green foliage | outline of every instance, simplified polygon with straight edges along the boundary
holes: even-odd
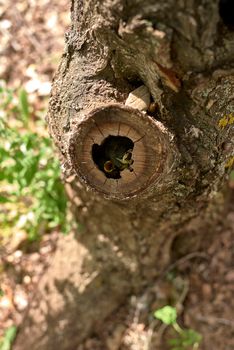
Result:
[[[164,307],[155,311],[154,315],[155,317],[156,318],[162,321],[164,324],[171,325],[175,323],[176,323],[177,315],[176,309],[175,308],[168,305]]]
[[[181,350],[193,348],[194,349],[198,348],[198,346],[202,339],[202,336],[198,333],[195,331],[191,329],[186,329],[181,332],[177,338],[171,339],[170,338],[169,343],[171,346],[171,350]]]
[[[29,105],[27,93],[24,89],[21,89],[19,92],[19,107],[21,115],[25,124],[26,125],[27,125],[30,115],[29,109]]]
[[[165,324],[167,325],[171,325],[177,333],[177,337],[169,340],[169,345],[171,346],[171,350],[179,350],[198,349],[200,343],[202,339],[202,336],[198,333],[192,329],[185,329],[181,328],[177,322],[177,313],[175,308],[168,305],[166,305],[166,306],[162,308],[155,311],[154,313],[154,317],[160,320]]]
[[[59,163],[53,152],[51,141],[48,137],[42,136],[35,132],[29,131],[27,127],[30,117],[29,107],[27,94],[25,90],[21,90],[16,98],[11,90],[4,88],[0,86],[0,178],[1,188],[5,190],[0,192],[0,203],[17,207],[14,211],[18,213],[12,218],[7,214],[7,210],[0,212],[0,219],[4,227],[9,226],[13,226],[17,223],[18,227],[22,227],[27,231],[29,239],[33,240],[39,237],[40,233],[57,227],[66,232],[66,209],[67,203],[63,185],[60,180],[60,170]],[[13,117],[17,127],[12,127],[8,121]]]
[[[10,326],[5,332],[4,336],[0,341],[0,350],[11,350],[12,346],[13,343],[16,335],[17,329],[15,326]]]

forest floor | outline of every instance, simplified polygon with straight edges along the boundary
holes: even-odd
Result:
[[[214,231],[209,233],[209,246],[205,245],[197,251],[177,258],[167,272],[159,279],[141,296],[133,296],[129,305],[125,306],[107,320],[104,328],[95,330],[92,337],[76,350],[168,350],[167,340],[174,336],[170,328],[160,324],[152,316],[156,307],[168,304],[178,285],[183,286],[177,294],[179,302],[179,324],[187,328],[192,328],[201,334],[203,339],[199,349],[206,350],[234,350],[234,320],[233,316],[234,304],[234,277],[233,262],[234,242],[233,238],[234,228],[234,184],[230,180],[229,187],[230,197],[225,218],[219,222]],[[0,2],[0,38],[1,42],[0,53],[1,62],[0,69],[0,76],[6,86],[14,90],[24,87],[29,97],[29,101],[34,110],[44,110],[43,117],[45,117],[52,78],[63,50],[64,44],[64,34],[69,25],[69,0],[62,0],[58,2],[54,0],[19,0],[12,6],[11,0]],[[18,327],[21,323],[42,275],[49,264],[56,248],[56,241],[61,234],[57,228],[49,232],[44,232],[40,241],[30,242],[25,234],[16,227],[12,227],[12,231],[8,239],[4,239],[4,232],[0,232],[0,337],[4,335],[5,330],[12,326]],[[207,237],[208,233],[204,230],[201,234]]]

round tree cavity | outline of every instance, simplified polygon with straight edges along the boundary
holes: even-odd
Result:
[[[170,142],[167,131],[160,123],[149,116],[139,111],[132,108],[120,105],[106,105],[94,110],[87,115],[77,121],[77,125],[71,135],[69,142],[69,157],[72,165],[79,177],[87,186],[111,199],[127,199],[136,196],[150,187],[163,176],[163,173],[168,171],[172,161],[169,156]]]

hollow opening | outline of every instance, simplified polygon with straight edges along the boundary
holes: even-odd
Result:
[[[234,30],[234,0],[220,0],[219,3],[219,14],[222,19],[223,22],[229,29]]]
[[[132,172],[133,170],[132,166],[134,162],[132,158],[132,153],[134,146],[134,142],[129,138],[125,136],[116,136],[110,135],[104,139],[100,145],[95,143],[92,147],[92,158],[98,169],[104,173],[107,178],[114,179],[121,179],[121,172],[125,170]]]

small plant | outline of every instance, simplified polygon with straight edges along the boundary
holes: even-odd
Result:
[[[45,132],[45,127],[40,125],[39,128],[31,116],[31,107],[29,106],[27,93],[23,89],[19,91],[18,95],[11,90],[0,85],[0,181],[1,185],[0,200],[1,205],[0,216],[1,225],[0,226],[1,231],[7,232],[8,228],[16,227],[27,231],[29,239],[32,240],[39,238],[41,233],[45,232],[57,227],[64,232],[67,230],[66,218],[66,210],[67,202],[63,185],[60,180],[60,170],[59,163],[54,154],[50,138],[43,135]],[[31,129],[36,131],[29,130],[29,123]]]
[[[17,329],[15,326],[11,326],[5,331],[4,335],[0,341],[0,350],[10,350],[12,349],[12,345],[14,341],[16,335]]]
[[[185,329],[181,328],[177,322],[177,313],[175,308],[168,305],[164,307],[155,311],[154,313],[154,317],[160,320],[165,324],[167,325],[171,325],[177,333],[177,337],[169,340],[169,345],[171,346],[171,350],[179,350],[198,349],[200,343],[202,339],[201,335],[195,331],[191,329]]]

